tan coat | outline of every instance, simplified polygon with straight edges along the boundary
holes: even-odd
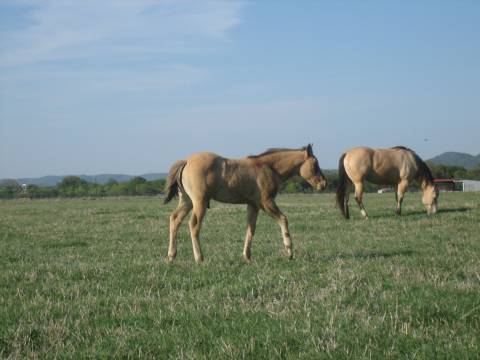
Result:
[[[173,261],[176,255],[176,236],[178,228],[185,216],[193,209],[193,213],[189,223],[195,259],[198,263],[203,261],[199,243],[199,234],[201,225],[210,200],[236,204],[247,204],[248,225],[243,254],[246,260],[250,262],[251,250],[251,244],[255,229],[258,211],[262,210],[276,220],[281,227],[285,248],[289,257],[292,257],[292,248],[287,219],[279,209],[274,200],[283,181],[295,175],[300,175],[312,186],[317,189],[323,189],[326,185],[326,180],[321,171],[316,158],[313,154],[311,145],[300,149],[273,149],[256,156],[251,156],[241,159],[230,159],[222,157],[213,153],[205,152],[193,154],[187,160],[175,162],[170,171],[167,180],[165,203],[169,201],[178,193],[180,199],[178,207],[170,217],[170,242],[168,256],[168,261]]]
[[[337,203],[345,218],[349,218],[348,200],[351,186],[355,188],[355,199],[360,208],[362,216],[367,220],[368,216],[362,200],[364,180],[379,185],[393,185],[396,189],[395,193],[397,202],[396,211],[397,216],[401,214],[401,206],[406,190],[411,182],[420,179],[423,193],[422,200],[429,215],[437,211],[438,190],[433,181],[433,177],[428,167],[413,150],[399,146],[391,148],[383,149],[374,149],[367,147],[356,147],[345,152],[341,157],[339,163],[339,180],[337,190]]]

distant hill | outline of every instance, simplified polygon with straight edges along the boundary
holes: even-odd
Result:
[[[477,165],[480,161],[480,153],[476,156],[464,153],[454,152],[446,152],[439,155],[434,157],[434,158],[427,160],[435,164],[442,165],[456,166],[460,166],[465,168],[470,169]]]
[[[79,177],[89,182],[101,184],[105,184],[111,179],[113,179],[119,183],[126,182],[130,181],[134,176],[133,175],[117,174],[100,174],[96,175],[79,175]],[[20,178],[14,179],[20,184],[24,184],[42,186],[55,186],[62,181],[64,177],[69,175],[65,175],[61,176],[47,176],[36,178]],[[167,174],[163,173],[148,173],[150,174],[139,175],[149,181],[157,180],[166,178]],[[1,179],[0,182],[4,181],[8,179]]]

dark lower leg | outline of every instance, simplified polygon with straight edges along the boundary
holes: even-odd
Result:
[[[243,254],[244,259],[248,262],[252,261],[251,260],[251,247],[253,239],[254,233],[255,235],[256,224],[258,213],[258,208],[248,204],[247,211],[247,222],[248,226],[244,245]]]

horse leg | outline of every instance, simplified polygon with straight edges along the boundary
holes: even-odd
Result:
[[[349,199],[351,190],[351,186],[348,181],[347,183],[345,193],[344,203],[345,213],[345,218],[348,219],[350,218],[349,213]]]
[[[199,241],[199,235],[203,219],[206,213],[206,208],[207,202],[203,201],[193,201],[193,210],[192,215],[189,222],[189,226],[191,235],[193,249],[195,261],[199,263],[203,262],[203,257],[200,246]]]
[[[243,252],[243,256],[246,261],[249,262],[251,261],[251,248],[253,237],[255,233],[256,225],[258,214],[259,209],[255,206],[249,204],[247,207],[247,223],[248,225],[246,235]]]
[[[408,182],[406,181],[402,181],[398,184],[397,189],[395,196],[396,195],[397,206],[396,204],[396,215],[401,215],[401,207],[406,190],[408,186]]]
[[[176,236],[177,238],[177,231],[183,220],[192,208],[192,204],[189,199],[185,199],[181,193],[179,194],[180,200],[177,209],[171,214],[170,219],[170,228],[169,235],[170,233],[167,261],[171,262],[175,259],[177,251]]]
[[[396,206],[395,213],[396,215],[400,215],[401,213],[401,205],[399,203],[399,198],[398,191],[399,193],[399,188],[398,183],[395,187],[395,198]]]
[[[280,210],[276,204],[273,200],[268,200],[263,204],[263,208],[267,214],[276,220],[280,227],[282,232],[284,246],[289,259],[293,259],[292,247],[292,243],[289,231],[287,218]]]
[[[362,182],[358,182],[354,184],[355,188],[355,199],[360,209],[362,217],[365,219],[368,219],[368,215],[362,201],[363,195],[363,184]]]

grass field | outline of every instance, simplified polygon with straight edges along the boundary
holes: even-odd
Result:
[[[283,254],[280,230],[270,218],[261,214],[253,247],[253,264],[245,264],[241,256],[245,229],[245,207],[213,203],[202,230],[202,244],[206,262],[200,266],[195,264],[185,223],[179,233],[178,260],[172,265],[166,264],[168,217],[175,204],[163,206],[160,198],[120,198],[71,200],[1,201],[0,209],[0,357],[5,358],[197,358],[291,358],[398,358],[413,359],[440,358],[475,359],[480,355],[480,194],[441,194],[439,214],[428,218],[422,207],[419,194],[407,194],[402,218],[393,215],[393,194],[367,194],[365,202],[370,217],[368,221],[361,220],[356,206],[351,206],[352,220],[341,219],[332,194],[280,196],[278,203],[289,218],[294,247],[294,260],[288,262]]]

